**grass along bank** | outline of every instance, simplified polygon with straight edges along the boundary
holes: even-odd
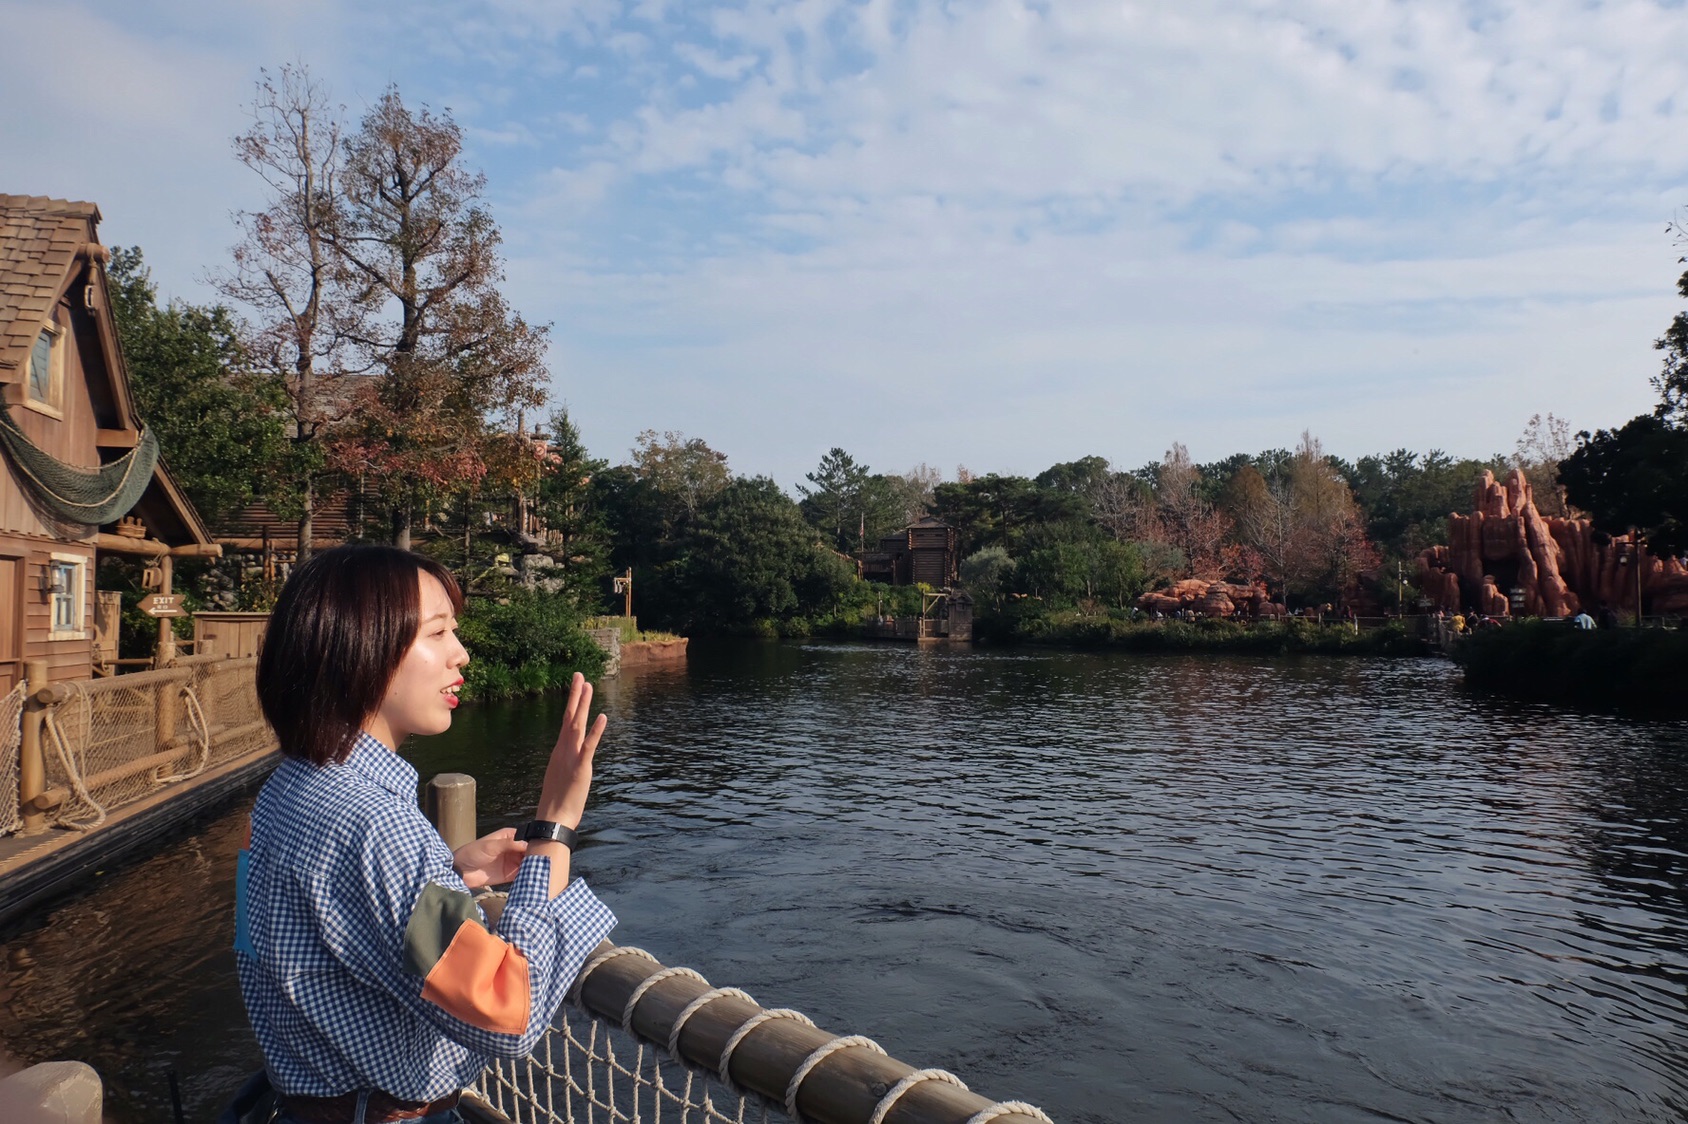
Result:
[[[1142,652],[1181,652],[1208,651],[1259,654],[1297,654],[1304,653],[1403,656],[1426,654],[1426,645],[1403,621],[1392,621],[1382,627],[1359,629],[1341,622],[1322,623],[1298,618],[1285,621],[1240,622],[1209,619],[1188,622],[1173,620],[1133,620],[1122,614],[1087,614],[1077,610],[1019,613],[1011,611],[978,617],[973,624],[976,640],[1007,644],[1025,643]]]

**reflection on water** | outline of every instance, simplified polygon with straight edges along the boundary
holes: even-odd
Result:
[[[579,864],[624,921],[616,937],[844,1031],[867,1032],[899,1058],[952,1068],[983,1094],[1037,1101],[1061,1121],[1680,1120],[1688,1110],[1688,908],[1688,728],[1470,700],[1442,663],[1167,657],[769,644],[696,646],[689,670],[652,670],[606,686],[600,697],[612,717]],[[123,874],[9,943],[3,1038],[25,1057],[85,1057],[119,1087],[126,1120],[166,1119],[167,1070],[181,1071],[196,1120],[255,1058],[233,985],[227,916],[236,816]],[[424,775],[453,768],[478,776],[484,827],[525,819],[561,708],[556,700],[463,710],[452,733],[408,751]]]

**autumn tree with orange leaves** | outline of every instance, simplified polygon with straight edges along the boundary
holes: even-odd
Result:
[[[547,326],[530,325],[508,305],[498,287],[504,279],[500,231],[481,201],[486,177],[464,167],[461,130],[448,112],[412,111],[390,87],[346,142],[341,210],[328,239],[357,286],[356,299],[368,323],[359,344],[372,373],[358,385],[347,424],[333,443],[334,467],[377,488],[391,512],[393,543],[408,549],[415,514],[446,495],[508,494],[530,487],[544,469],[544,459],[531,454],[521,419],[545,401]]]

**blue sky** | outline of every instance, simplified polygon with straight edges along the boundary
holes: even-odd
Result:
[[[408,101],[453,111],[506,236],[510,299],[530,319],[553,324],[553,399],[569,404],[595,453],[621,460],[641,429],[680,430],[728,453],[733,469],[795,483],[835,444],[882,472],[914,466],[1027,473],[1092,453],[1133,468],[1180,440],[1199,461],[1294,444],[1305,428],[1343,457],[1403,447],[1477,456],[1510,449],[1531,413],[1552,412],[1579,428],[1610,427],[1651,406],[1656,338],[1676,311],[1680,247],[1665,230],[1688,200],[1688,15],[1680,3],[1304,0],[1158,3],[996,0],[751,0],[729,4],[596,0],[261,0],[233,5],[209,0],[0,0],[0,39],[59,45],[10,53],[0,72],[0,190],[90,199],[101,205],[107,242],[142,245],[164,293],[202,301],[235,236],[229,213],[261,205],[261,184],[230,155],[261,67],[303,61],[356,119],[391,81]]]

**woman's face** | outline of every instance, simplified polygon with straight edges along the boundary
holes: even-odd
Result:
[[[463,682],[461,670],[470,660],[456,633],[457,623],[451,601],[442,584],[430,574],[420,573],[420,625],[417,635],[403,658],[372,722],[367,727],[370,733],[395,749],[409,734],[437,734],[448,729],[458,700],[456,692]]]

